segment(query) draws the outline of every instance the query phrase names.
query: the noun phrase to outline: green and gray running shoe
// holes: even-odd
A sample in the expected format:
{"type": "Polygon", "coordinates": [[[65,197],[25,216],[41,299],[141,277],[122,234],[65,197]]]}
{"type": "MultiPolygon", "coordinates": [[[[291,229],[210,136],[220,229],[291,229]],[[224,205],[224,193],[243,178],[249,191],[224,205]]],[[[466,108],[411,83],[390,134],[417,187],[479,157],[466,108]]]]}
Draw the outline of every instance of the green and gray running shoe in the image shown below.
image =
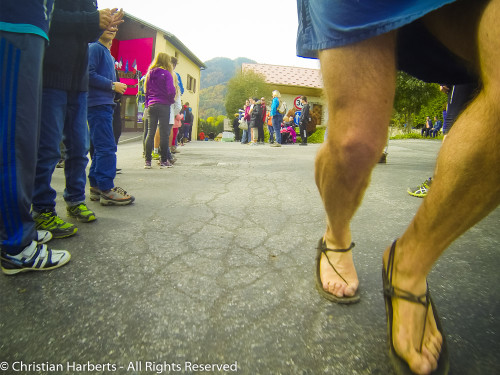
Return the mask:
{"type": "Polygon", "coordinates": [[[46,212],[42,213],[34,213],[34,220],[36,225],[36,229],[45,230],[51,232],[54,238],[63,238],[68,237],[75,234],[78,229],[74,224],[68,223],[64,221],[54,212],[46,212]]]}
{"type": "Polygon", "coordinates": [[[68,206],[67,208],[67,212],[68,216],[75,218],[80,222],[88,222],[95,221],[96,219],[95,213],[91,210],[89,209],[85,203],[81,203],[81,204],[73,206],[68,206]]]}
{"type": "Polygon", "coordinates": [[[409,195],[422,198],[426,196],[428,192],[432,182],[432,177],[431,177],[426,180],[420,185],[414,188],[408,188],[407,192],[408,192],[409,195]]]}

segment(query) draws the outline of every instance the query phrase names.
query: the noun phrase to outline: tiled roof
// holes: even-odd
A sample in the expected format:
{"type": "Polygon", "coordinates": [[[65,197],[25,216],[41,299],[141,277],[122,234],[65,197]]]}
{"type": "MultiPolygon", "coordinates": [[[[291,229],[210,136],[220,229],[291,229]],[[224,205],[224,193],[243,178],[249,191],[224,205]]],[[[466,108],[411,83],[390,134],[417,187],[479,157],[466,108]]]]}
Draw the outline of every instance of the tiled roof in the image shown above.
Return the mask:
{"type": "Polygon", "coordinates": [[[246,63],[242,64],[242,71],[251,70],[264,75],[266,82],[271,84],[297,86],[315,88],[323,88],[323,83],[319,69],[302,68],[298,67],[283,66],[263,64],[253,64],[246,63]]]}

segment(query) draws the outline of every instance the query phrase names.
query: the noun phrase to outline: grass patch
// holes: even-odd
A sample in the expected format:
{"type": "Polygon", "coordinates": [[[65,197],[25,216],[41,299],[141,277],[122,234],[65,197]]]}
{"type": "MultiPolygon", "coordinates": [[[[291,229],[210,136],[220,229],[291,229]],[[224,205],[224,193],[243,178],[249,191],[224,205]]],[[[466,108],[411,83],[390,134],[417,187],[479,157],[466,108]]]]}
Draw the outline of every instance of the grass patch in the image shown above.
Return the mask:
{"type": "Polygon", "coordinates": [[[313,134],[308,137],[308,143],[323,143],[325,134],[326,128],[317,128],[317,129],[313,134]]]}
{"type": "Polygon", "coordinates": [[[406,134],[400,134],[390,137],[391,140],[411,139],[417,139],[436,140],[441,140],[443,139],[443,135],[441,134],[434,138],[420,136],[422,135],[415,133],[408,133],[406,134]]]}

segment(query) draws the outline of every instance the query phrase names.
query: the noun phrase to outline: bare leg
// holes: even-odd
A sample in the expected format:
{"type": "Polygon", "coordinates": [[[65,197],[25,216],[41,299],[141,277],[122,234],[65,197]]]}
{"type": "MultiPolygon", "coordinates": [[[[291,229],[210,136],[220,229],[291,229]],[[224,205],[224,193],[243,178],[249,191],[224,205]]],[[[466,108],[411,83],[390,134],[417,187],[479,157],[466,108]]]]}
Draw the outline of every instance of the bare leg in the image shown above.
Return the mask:
{"type": "MultiPolygon", "coordinates": [[[[500,1],[496,0],[490,2],[481,18],[477,34],[479,58],[479,66],[484,86],[481,92],[458,119],[443,145],[438,158],[432,187],[415,217],[398,243],[395,261],[394,285],[418,295],[425,292],[427,275],[434,263],[446,248],[457,238],[493,210],[500,202],[500,175],[497,170],[500,163],[499,135],[498,128],[500,124],[500,73],[497,62],[500,57],[500,29],[497,22],[500,17],[500,1]],[[432,230],[437,226],[439,231],[432,230]]],[[[401,357],[405,358],[414,372],[427,375],[435,367],[442,341],[441,335],[437,332],[432,314],[427,317],[428,324],[424,336],[424,346],[421,353],[419,349],[423,326],[424,309],[420,306],[395,298],[393,305],[395,316],[393,327],[393,337],[396,350],[401,357]]],[[[384,255],[384,263],[387,263],[388,251],[384,255]]]]}
{"type": "MultiPolygon", "coordinates": [[[[347,249],[351,242],[350,222],[360,203],[369,182],[371,171],[379,160],[387,140],[387,128],[391,117],[395,85],[395,33],[389,33],[354,45],[322,51],[320,55],[324,84],[327,96],[329,112],[328,137],[318,153],[315,168],[316,181],[327,215],[327,226],[325,237],[328,249],[347,249]]],[[[323,255],[320,264],[320,276],[325,290],[339,297],[354,295],[359,284],[351,253],[335,253],[328,253],[330,261],[347,282],[347,284],[335,273],[323,255]]]]}

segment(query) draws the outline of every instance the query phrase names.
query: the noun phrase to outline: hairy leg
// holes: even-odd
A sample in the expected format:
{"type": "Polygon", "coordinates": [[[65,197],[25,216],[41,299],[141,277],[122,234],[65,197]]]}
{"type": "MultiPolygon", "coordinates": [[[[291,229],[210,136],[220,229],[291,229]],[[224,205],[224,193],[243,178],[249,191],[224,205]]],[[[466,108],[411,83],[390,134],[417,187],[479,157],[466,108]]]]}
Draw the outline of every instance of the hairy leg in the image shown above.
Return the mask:
{"type": "MultiPolygon", "coordinates": [[[[387,140],[387,130],[392,111],[395,88],[395,33],[390,33],[372,39],[341,48],[322,51],[320,55],[322,72],[329,110],[328,137],[318,153],[315,166],[315,178],[327,215],[327,226],[325,237],[328,249],[347,249],[351,242],[350,222],[360,203],[369,182],[371,171],[379,160],[387,140]]],[[[323,255],[320,264],[320,275],[325,290],[340,297],[354,295],[358,286],[358,280],[351,253],[333,253],[328,253],[330,261],[346,280],[348,285],[335,273],[323,255]]]]}
{"type": "MultiPolygon", "coordinates": [[[[476,40],[478,55],[472,62],[477,62],[484,86],[478,96],[459,117],[443,145],[438,158],[432,188],[406,231],[399,241],[395,264],[394,285],[419,295],[425,292],[427,275],[434,263],[442,253],[453,241],[497,207],[500,202],[500,175],[497,170],[500,163],[500,134],[498,130],[500,123],[500,73],[497,62],[500,57],[500,27],[497,22],[500,17],[500,0],[495,0],[490,2],[480,18],[477,31],[471,35],[463,36],[462,41],[467,42],[467,37],[476,40]]],[[[420,354],[418,346],[422,335],[424,310],[417,305],[400,300],[394,300],[393,307],[395,311],[394,334],[395,347],[399,354],[406,359],[413,371],[420,374],[428,374],[435,365],[441,344],[441,338],[435,327],[432,314],[428,315],[428,325],[424,337],[424,348],[420,354]]],[[[387,262],[388,250],[383,259],[387,262]]],[[[469,47],[469,43],[462,43],[464,45],[469,47]]],[[[466,50],[462,56],[468,55],[466,50]]]]}

